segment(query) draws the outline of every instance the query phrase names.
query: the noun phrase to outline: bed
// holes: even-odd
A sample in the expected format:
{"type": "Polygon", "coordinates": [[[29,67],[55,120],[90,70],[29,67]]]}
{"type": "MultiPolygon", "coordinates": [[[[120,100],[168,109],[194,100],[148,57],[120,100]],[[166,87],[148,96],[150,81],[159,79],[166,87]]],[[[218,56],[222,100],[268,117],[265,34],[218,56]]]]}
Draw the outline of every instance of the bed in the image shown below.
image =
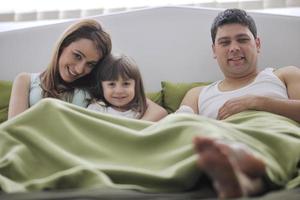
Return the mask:
{"type": "MultiPolygon", "coordinates": [[[[124,53],[132,57],[139,65],[145,84],[145,88],[149,97],[165,107],[170,113],[176,110],[183,96],[188,89],[199,84],[203,84],[223,78],[211,51],[210,26],[213,19],[219,11],[218,9],[193,8],[188,7],[157,7],[106,15],[97,16],[93,17],[101,21],[106,30],[111,34],[113,43],[113,53],[124,53]]],[[[4,31],[0,33],[0,61],[1,99],[0,106],[1,122],[5,121],[7,116],[7,108],[12,79],[20,72],[38,72],[45,68],[49,59],[56,40],[65,28],[75,20],[68,20],[58,23],[4,31]]],[[[260,68],[271,67],[279,67],[289,65],[300,66],[300,40],[299,36],[300,30],[300,17],[258,13],[250,13],[256,21],[260,38],[262,42],[262,49],[259,64],[260,68]]],[[[108,189],[47,191],[13,194],[1,194],[0,199],[195,199],[216,198],[215,194],[209,185],[205,184],[191,191],[176,193],[148,193],[131,190],[108,189]]],[[[300,199],[300,188],[289,190],[272,191],[256,199],[300,199]]]]}

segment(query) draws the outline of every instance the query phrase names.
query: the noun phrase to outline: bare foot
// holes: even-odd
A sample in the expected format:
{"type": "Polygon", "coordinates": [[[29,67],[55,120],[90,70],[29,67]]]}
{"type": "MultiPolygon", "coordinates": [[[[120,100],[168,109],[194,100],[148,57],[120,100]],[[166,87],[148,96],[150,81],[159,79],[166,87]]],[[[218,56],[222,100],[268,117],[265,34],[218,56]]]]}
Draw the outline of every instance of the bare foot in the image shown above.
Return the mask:
{"type": "Polygon", "coordinates": [[[199,154],[198,163],[199,168],[203,171],[212,179],[214,188],[215,188],[218,194],[219,198],[225,198],[247,196],[256,194],[262,191],[263,187],[263,183],[262,178],[265,172],[265,167],[264,163],[260,160],[254,157],[251,153],[247,153],[247,151],[233,146],[231,144],[219,142],[219,140],[203,137],[195,137],[194,142],[195,148],[198,154],[199,154]]]}
{"type": "Polygon", "coordinates": [[[240,170],[244,173],[251,178],[255,178],[264,176],[266,172],[265,165],[263,161],[257,158],[247,150],[248,148],[246,145],[236,144],[229,143],[220,141],[216,141],[216,145],[219,147],[220,151],[230,158],[230,160],[233,160],[233,162],[236,162],[240,170]]]}

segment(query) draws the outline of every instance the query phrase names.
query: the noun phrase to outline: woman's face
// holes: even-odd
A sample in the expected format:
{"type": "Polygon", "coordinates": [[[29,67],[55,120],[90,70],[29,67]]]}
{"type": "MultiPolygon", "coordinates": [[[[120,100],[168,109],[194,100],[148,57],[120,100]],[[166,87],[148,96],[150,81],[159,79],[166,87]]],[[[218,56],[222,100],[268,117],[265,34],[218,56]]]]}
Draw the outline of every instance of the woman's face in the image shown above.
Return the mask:
{"type": "Polygon", "coordinates": [[[99,50],[97,50],[95,43],[91,40],[83,38],[73,42],[68,46],[64,48],[62,52],[58,62],[59,68],[59,73],[62,79],[66,82],[70,83],[90,73],[95,66],[101,58],[99,50]]]}

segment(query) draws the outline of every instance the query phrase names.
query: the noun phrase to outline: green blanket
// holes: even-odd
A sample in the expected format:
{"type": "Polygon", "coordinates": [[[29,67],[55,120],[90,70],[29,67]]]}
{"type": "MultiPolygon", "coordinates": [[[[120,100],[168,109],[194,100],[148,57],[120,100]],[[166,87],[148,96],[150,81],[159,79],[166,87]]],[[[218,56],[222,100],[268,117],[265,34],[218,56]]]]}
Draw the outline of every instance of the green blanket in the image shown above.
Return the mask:
{"type": "Polygon", "coordinates": [[[91,111],[61,101],[50,99],[45,99],[15,118],[0,124],[0,188],[6,192],[14,192],[53,189],[108,187],[124,189],[134,189],[147,192],[162,192],[183,191],[195,187],[202,175],[196,164],[197,155],[193,151],[192,138],[199,135],[221,138],[246,143],[254,153],[266,161],[268,177],[276,184],[292,188],[300,185],[300,180],[297,165],[300,159],[300,131],[298,123],[280,116],[264,112],[246,112],[235,115],[224,121],[218,121],[195,115],[172,114],[157,123],[155,123],[112,116],[91,111]]]}

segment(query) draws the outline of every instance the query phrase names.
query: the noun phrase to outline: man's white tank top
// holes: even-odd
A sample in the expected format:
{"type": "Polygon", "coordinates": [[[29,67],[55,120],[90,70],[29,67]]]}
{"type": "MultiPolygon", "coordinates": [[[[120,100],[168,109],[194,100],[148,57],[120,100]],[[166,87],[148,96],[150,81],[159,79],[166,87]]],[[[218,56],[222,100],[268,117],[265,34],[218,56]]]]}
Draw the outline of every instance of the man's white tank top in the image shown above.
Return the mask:
{"type": "Polygon", "coordinates": [[[233,98],[242,96],[247,95],[256,95],[265,96],[282,99],[288,99],[287,89],[283,82],[273,73],[273,68],[267,68],[260,72],[257,76],[253,82],[248,85],[238,89],[231,91],[220,91],[218,87],[221,81],[215,82],[203,88],[199,95],[198,102],[198,106],[199,114],[205,116],[216,119],[218,114],[219,109],[223,106],[225,102],[233,98]]]}

